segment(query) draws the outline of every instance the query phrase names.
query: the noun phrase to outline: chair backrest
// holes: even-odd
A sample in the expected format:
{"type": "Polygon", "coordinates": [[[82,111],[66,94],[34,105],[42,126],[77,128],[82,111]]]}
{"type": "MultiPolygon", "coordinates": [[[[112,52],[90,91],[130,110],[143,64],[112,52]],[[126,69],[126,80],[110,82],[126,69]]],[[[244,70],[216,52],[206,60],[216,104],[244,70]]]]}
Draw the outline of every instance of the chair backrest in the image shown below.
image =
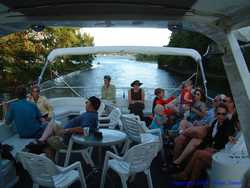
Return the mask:
{"type": "Polygon", "coordinates": [[[98,111],[97,111],[99,116],[101,116],[103,114],[105,107],[105,105],[102,101],[98,109],[98,111]]]}
{"type": "Polygon", "coordinates": [[[110,122],[118,122],[119,118],[120,120],[121,112],[119,108],[114,108],[108,116],[110,120],[110,122]]]}
{"type": "Polygon", "coordinates": [[[53,186],[54,184],[52,177],[53,176],[59,173],[58,170],[53,162],[45,156],[43,155],[38,155],[30,153],[24,152],[19,152],[17,157],[18,157],[23,165],[23,166],[29,173],[34,183],[36,183],[43,186],[53,186]]]}
{"type": "Polygon", "coordinates": [[[160,143],[158,142],[146,142],[148,143],[144,143],[136,145],[129,149],[127,153],[126,153],[124,157],[124,161],[128,163],[126,164],[129,164],[129,169],[131,173],[134,173],[141,172],[149,168],[153,159],[155,158],[159,150],[159,147],[160,143]]]}
{"type": "Polygon", "coordinates": [[[125,133],[126,133],[129,139],[135,142],[140,143],[141,141],[140,130],[140,126],[139,122],[135,119],[127,116],[123,116],[122,114],[121,119],[125,133]]]}

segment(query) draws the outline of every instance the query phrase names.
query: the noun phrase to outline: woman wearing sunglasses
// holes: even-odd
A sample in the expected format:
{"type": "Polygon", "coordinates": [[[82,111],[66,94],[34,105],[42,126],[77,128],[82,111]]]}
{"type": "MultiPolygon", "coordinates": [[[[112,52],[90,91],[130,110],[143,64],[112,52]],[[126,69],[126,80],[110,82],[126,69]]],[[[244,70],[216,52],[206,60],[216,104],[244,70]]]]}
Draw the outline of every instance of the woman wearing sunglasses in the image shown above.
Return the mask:
{"type": "Polygon", "coordinates": [[[184,130],[189,127],[190,127],[190,123],[191,125],[194,121],[198,121],[202,119],[207,113],[207,108],[205,102],[205,97],[204,93],[201,88],[196,88],[194,92],[194,101],[190,108],[191,109],[186,109],[188,113],[188,115],[184,115],[184,119],[180,122],[180,130],[184,130]]]}

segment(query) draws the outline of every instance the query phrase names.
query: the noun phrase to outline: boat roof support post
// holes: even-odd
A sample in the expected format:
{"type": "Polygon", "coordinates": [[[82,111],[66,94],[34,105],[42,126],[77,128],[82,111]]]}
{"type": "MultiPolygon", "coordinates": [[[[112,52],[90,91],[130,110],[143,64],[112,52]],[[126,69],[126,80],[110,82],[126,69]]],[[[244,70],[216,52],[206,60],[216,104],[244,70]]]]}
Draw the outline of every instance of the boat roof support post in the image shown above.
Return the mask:
{"type": "Polygon", "coordinates": [[[45,72],[45,70],[46,70],[49,63],[50,63],[48,59],[43,67],[41,72],[38,78],[38,86],[40,86],[41,81],[42,83],[43,76],[45,72]]]}
{"type": "Polygon", "coordinates": [[[250,108],[250,75],[244,58],[240,48],[239,44],[232,31],[231,31],[227,33],[226,32],[227,39],[226,44],[226,48],[225,52],[223,56],[224,65],[227,76],[235,102],[236,107],[239,117],[241,128],[245,139],[246,147],[247,145],[248,154],[250,154],[250,127],[249,129],[250,122],[250,118],[249,114],[250,108]]]}
{"type": "Polygon", "coordinates": [[[204,69],[203,67],[202,60],[200,59],[196,62],[199,64],[201,72],[201,74],[203,82],[204,91],[207,98],[209,98],[207,91],[207,82],[204,69]]]}

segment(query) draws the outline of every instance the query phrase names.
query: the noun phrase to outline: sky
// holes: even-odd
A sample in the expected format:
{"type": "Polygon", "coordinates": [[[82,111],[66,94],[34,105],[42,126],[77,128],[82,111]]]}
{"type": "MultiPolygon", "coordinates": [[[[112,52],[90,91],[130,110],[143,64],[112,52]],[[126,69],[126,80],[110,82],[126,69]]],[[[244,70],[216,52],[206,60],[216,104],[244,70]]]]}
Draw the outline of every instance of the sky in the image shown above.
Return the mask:
{"type": "Polygon", "coordinates": [[[157,28],[81,28],[81,33],[87,32],[88,33],[92,36],[94,36],[94,40],[95,46],[117,46],[121,45],[142,46],[161,46],[166,45],[169,43],[169,39],[171,34],[171,31],[167,29],[157,28]]]}

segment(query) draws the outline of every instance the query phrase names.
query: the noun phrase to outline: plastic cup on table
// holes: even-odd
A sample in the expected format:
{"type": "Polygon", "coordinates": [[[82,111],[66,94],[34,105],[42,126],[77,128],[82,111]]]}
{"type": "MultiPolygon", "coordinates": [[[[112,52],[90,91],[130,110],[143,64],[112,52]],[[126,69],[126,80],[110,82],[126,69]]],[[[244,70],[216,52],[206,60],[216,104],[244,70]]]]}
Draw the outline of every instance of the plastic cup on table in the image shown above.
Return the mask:
{"type": "Polygon", "coordinates": [[[89,136],[89,127],[85,127],[83,128],[84,132],[84,136],[89,136]]]}

